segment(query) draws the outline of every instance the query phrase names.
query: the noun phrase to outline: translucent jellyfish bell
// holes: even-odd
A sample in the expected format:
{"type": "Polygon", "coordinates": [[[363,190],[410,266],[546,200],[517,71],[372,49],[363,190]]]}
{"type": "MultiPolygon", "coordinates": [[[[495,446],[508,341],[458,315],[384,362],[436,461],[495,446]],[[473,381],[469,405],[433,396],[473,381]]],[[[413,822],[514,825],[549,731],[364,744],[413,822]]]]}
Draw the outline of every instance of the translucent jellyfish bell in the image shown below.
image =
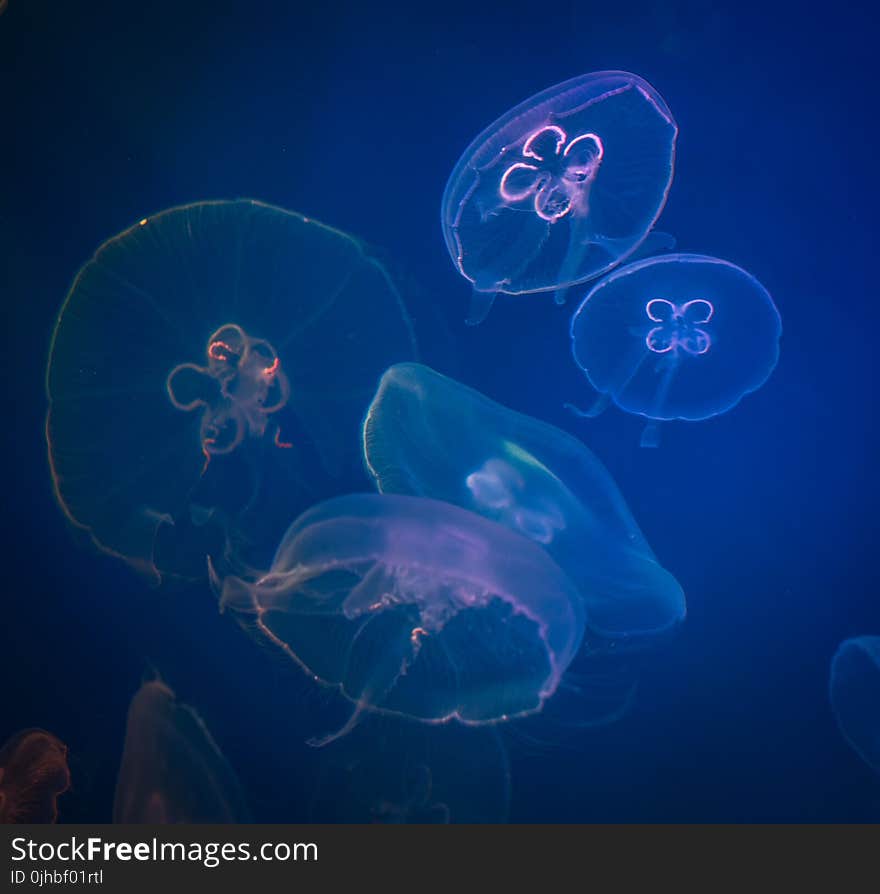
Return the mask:
{"type": "Polygon", "coordinates": [[[536,712],[553,693],[580,643],[584,627],[583,609],[575,587],[541,548],[504,527],[453,505],[419,498],[370,494],[335,498],[306,511],[286,532],[269,571],[251,583],[236,577],[214,578],[223,608],[235,610],[241,622],[273,641],[317,680],[338,688],[356,707],[351,720],[341,731],[313,744],[322,744],[351,730],[363,710],[394,714],[433,723],[454,719],[476,726],[536,712]]]}
{"type": "Polygon", "coordinates": [[[192,709],[176,700],[174,693],[162,682],[155,680],[144,684],[135,695],[129,708],[124,749],[116,787],[113,815],[114,823],[172,824],[177,823],[232,823],[248,821],[248,813],[235,776],[201,719],[192,709]]]}
{"type": "Polygon", "coordinates": [[[87,530],[101,550],[117,554],[155,579],[160,573],[153,558],[157,529],[187,517],[192,491],[208,468],[258,446],[295,470],[306,444],[331,474],[357,468],[356,440],[362,413],[374,381],[390,361],[414,357],[413,331],[399,295],[382,266],[355,239],[301,215],[249,200],[198,203],[171,209],[144,220],[104,244],[79,273],[62,308],[54,331],[47,375],[49,457],[57,498],[70,521],[87,530]]]}
{"type": "Polygon", "coordinates": [[[419,495],[448,501],[483,515],[540,544],[576,583],[585,603],[587,629],[615,641],[656,634],[675,626],[685,617],[685,599],[676,579],[657,562],[613,480],[598,459],[579,441],[559,429],[503,407],[479,393],[424,366],[410,363],[392,366],[382,378],[364,421],[363,440],[366,465],[381,492],[419,495]]]}
{"type": "Polygon", "coordinates": [[[646,81],[628,72],[610,71],[583,75],[550,88],[519,104],[485,129],[465,151],[449,178],[442,201],[441,219],[448,252],[461,275],[473,283],[474,291],[468,322],[476,324],[486,316],[497,293],[517,294],[553,290],[561,304],[567,287],[603,274],[642,243],[662,210],[672,178],[677,127],[663,99],[646,81]]]}
{"type": "Polygon", "coordinates": [[[656,420],[701,420],[730,410],[745,395],[761,387],[778,363],[781,318],[768,292],[754,277],[733,264],[710,256],[675,254],[642,260],[620,268],[595,285],[572,317],[571,330],[573,356],[596,390],[628,412],[656,420]]]}
{"type": "Polygon", "coordinates": [[[831,704],[841,732],[850,745],[875,772],[880,773],[880,636],[862,636],[844,641],[839,647],[832,660],[829,689],[831,704]]]}
{"type": "Polygon", "coordinates": [[[57,798],[69,789],[71,780],[67,759],[67,747],[52,734],[40,729],[26,729],[11,737],[0,749],[0,824],[53,823],[57,820],[57,798]]]}

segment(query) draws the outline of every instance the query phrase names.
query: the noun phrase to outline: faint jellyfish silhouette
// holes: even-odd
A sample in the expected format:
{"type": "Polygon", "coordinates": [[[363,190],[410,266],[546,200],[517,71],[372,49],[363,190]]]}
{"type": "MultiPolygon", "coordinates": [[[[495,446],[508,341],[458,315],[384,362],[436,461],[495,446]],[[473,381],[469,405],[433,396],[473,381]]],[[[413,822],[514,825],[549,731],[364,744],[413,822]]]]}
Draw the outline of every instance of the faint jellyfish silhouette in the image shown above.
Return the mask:
{"type": "Polygon", "coordinates": [[[401,824],[500,823],[508,818],[510,797],[510,775],[507,753],[495,726],[477,727],[455,724],[426,725],[380,717],[365,723],[344,739],[329,746],[322,754],[323,762],[319,772],[310,811],[311,822],[401,824]]]}
{"type": "Polygon", "coordinates": [[[366,466],[381,492],[418,495],[447,501],[480,514],[541,544],[578,587],[585,605],[587,631],[620,644],[669,630],[685,619],[685,599],[678,582],[657,561],[607,470],[581,442],[553,426],[507,409],[474,390],[417,363],[395,364],[384,374],[364,420],[363,439],[366,466]]]}
{"type": "Polygon", "coordinates": [[[486,316],[497,293],[517,294],[555,290],[557,303],[563,303],[566,288],[602,274],[640,246],[662,211],[673,174],[677,127],[663,99],[646,81],[628,72],[608,71],[583,75],[550,88],[516,106],[484,130],[465,151],[450,176],[442,199],[441,220],[448,251],[460,274],[473,283],[474,291],[467,322],[476,325],[486,316]]]}
{"type": "Polygon", "coordinates": [[[863,636],[845,640],[838,648],[832,660],[829,687],[830,701],[839,727],[846,741],[872,770],[880,774],[880,636],[863,636]]]}
{"type": "MultiPolygon", "coordinates": [[[[620,268],[594,286],[573,316],[570,328],[574,358],[601,397],[593,409],[584,411],[568,406],[581,415],[596,415],[610,399],[625,411],[654,420],[700,420],[729,411],[745,395],[763,386],[778,362],[781,319],[769,294],[753,276],[729,262],[702,255],[674,254],[643,260],[620,268]]],[[[657,426],[649,423],[642,440],[643,446],[657,446],[657,426]]]]}
{"type": "MultiPolygon", "coordinates": [[[[175,208],[146,219],[105,243],[80,271],[61,310],[53,336],[47,375],[48,411],[46,428],[54,490],[68,519],[88,532],[99,549],[118,555],[156,580],[162,573],[153,557],[158,529],[205,521],[214,503],[203,506],[193,495],[218,455],[229,465],[249,450],[271,454],[293,477],[314,478],[317,473],[297,471],[309,451],[326,473],[339,475],[356,469],[359,458],[352,447],[373,382],[393,359],[414,357],[413,331],[400,297],[384,268],[353,238],[303,216],[251,200],[199,203],[175,208]]],[[[213,497],[228,497],[229,483],[214,487],[213,497]]],[[[252,462],[261,475],[268,463],[252,462]]]]}
{"type": "Polygon", "coordinates": [[[54,823],[58,817],[57,798],[70,788],[70,774],[67,761],[67,747],[52,734],[40,729],[26,729],[12,736],[0,749],[0,823],[7,824],[38,823],[54,823]]]}
{"type": "Polygon", "coordinates": [[[477,726],[539,711],[553,693],[580,643],[584,624],[580,598],[570,581],[542,549],[523,537],[480,516],[435,500],[361,493],[327,501],[303,513],[287,530],[269,571],[252,581],[211,573],[223,609],[232,609],[242,624],[269,639],[316,680],[336,688],[355,706],[349,721],[337,732],[311,742],[320,746],[351,731],[364,711],[400,715],[433,724],[453,719],[477,726]]]}
{"type": "Polygon", "coordinates": [[[129,708],[124,748],[116,787],[113,811],[113,823],[164,824],[189,823],[232,823],[249,821],[248,813],[235,776],[200,717],[189,707],[177,701],[173,692],[162,681],[154,680],[144,684],[135,695],[129,708]]]}
{"type": "Polygon", "coordinates": [[[423,764],[405,767],[403,783],[402,798],[397,801],[380,798],[370,810],[375,823],[388,824],[447,824],[451,821],[449,805],[433,798],[433,776],[430,768],[423,764]]]}

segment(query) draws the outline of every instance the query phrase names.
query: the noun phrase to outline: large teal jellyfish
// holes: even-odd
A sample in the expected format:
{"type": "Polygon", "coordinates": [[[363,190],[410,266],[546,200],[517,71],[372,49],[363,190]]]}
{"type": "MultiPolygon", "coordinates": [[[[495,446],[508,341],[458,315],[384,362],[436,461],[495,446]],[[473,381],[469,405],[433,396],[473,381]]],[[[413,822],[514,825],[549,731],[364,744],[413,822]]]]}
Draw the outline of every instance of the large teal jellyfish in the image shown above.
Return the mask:
{"type": "Polygon", "coordinates": [[[601,275],[630,254],[643,242],[662,210],[673,175],[677,125],[659,93],[643,79],[626,71],[605,71],[582,75],[547,89],[515,106],[479,134],[463,153],[449,178],[442,201],[441,218],[447,249],[458,271],[474,285],[468,323],[478,323],[486,316],[497,293],[517,294],[554,290],[561,304],[567,287],[601,275]]]}
{"type": "Polygon", "coordinates": [[[880,636],[863,636],[845,640],[838,648],[832,660],[829,687],[831,704],[842,734],[853,749],[875,772],[880,773],[880,636]]]}
{"type": "Polygon", "coordinates": [[[366,465],[381,492],[418,495],[445,500],[490,518],[542,545],[576,583],[584,600],[588,630],[617,642],[674,628],[685,616],[685,599],[676,579],[658,563],[608,471],[582,443],[559,429],[505,408],[472,389],[417,363],[393,365],[384,375],[364,420],[363,441],[366,465]]]}
{"type": "Polygon", "coordinates": [[[194,512],[193,489],[211,466],[236,463],[248,451],[272,455],[287,469],[297,470],[304,455],[319,457],[316,462],[330,474],[358,468],[357,434],[372,384],[390,361],[414,358],[413,332],[399,294],[381,264],[355,239],[299,214],[250,200],[195,203],[146,218],[104,244],[80,271],[61,310],[53,336],[47,375],[49,406],[46,425],[51,469],[57,498],[69,520],[87,531],[98,548],[120,556],[156,580],[161,574],[155,558],[156,531],[178,526],[194,512]]]}
{"type": "Polygon", "coordinates": [[[123,754],[116,787],[112,821],[126,824],[227,823],[248,822],[249,816],[237,779],[199,716],[189,707],[177,701],[173,692],[162,681],[154,680],[144,684],[133,698],[129,709],[123,754]]]}
{"type": "Polygon", "coordinates": [[[501,525],[447,503],[415,497],[362,494],[331,499],[305,512],[288,528],[268,572],[248,578],[212,575],[223,609],[233,610],[242,624],[279,647],[317,681],[336,688],[355,706],[350,722],[338,732],[313,743],[322,744],[349,732],[363,711],[393,714],[433,723],[455,719],[465,724],[482,725],[534,713],[552,696],[580,644],[585,622],[580,597],[570,580],[538,545],[501,525]]]}

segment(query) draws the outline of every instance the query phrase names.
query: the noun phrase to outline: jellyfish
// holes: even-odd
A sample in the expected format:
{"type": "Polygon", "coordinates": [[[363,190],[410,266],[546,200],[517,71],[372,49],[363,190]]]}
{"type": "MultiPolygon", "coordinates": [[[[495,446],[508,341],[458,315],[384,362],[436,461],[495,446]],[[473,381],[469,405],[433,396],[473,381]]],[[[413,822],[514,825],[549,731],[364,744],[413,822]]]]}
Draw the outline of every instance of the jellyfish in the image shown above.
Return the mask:
{"type": "MultiPolygon", "coordinates": [[[[221,477],[216,467],[265,469],[270,463],[252,461],[257,454],[271,457],[293,483],[326,474],[335,480],[360,467],[356,444],[362,412],[373,383],[390,361],[415,357],[413,330],[399,294],[382,265],[355,239],[304,216],[252,200],[197,202],[146,218],[104,244],[78,274],[60,312],[52,339],[47,375],[48,411],[46,425],[49,459],[56,497],[69,520],[87,532],[100,550],[120,556],[155,581],[163,575],[156,557],[157,532],[204,522],[216,507],[251,508],[252,489],[231,499],[238,473],[221,477]],[[211,489],[204,483],[213,473],[221,483],[211,489]]],[[[292,483],[286,490],[289,511],[292,483]]]]}
{"type": "Polygon", "coordinates": [[[588,631],[611,642],[637,644],[640,639],[672,630],[685,616],[685,597],[675,578],[659,564],[607,470],[585,445],[563,431],[499,405],[478,392],[418,363],[403,363],[386,370],[364,420],[363,441],[366,466],[381,493],[416,495],[441,499],[475,512],[520,534],[544,548],[576,584],[584,602],[588,631]]]}
{"type": "Polygon", "coordinates": [[[378,717],[362,724],[347,737],[324,750],[310,809],[310,821],[385,824],[426,824],[499,823],[507,821],[510,802],[510,774],[507,753],[496,725],[476,727],[457,724],[427,725],[378,717]]]}
{"type": "Polygon", "coordinates": [[[242,625],[275,644],[317,681],[336,688],[354,707],[349,722],[339,731],[311,742],[321,746],[350,732],[364,712],[384,713],[430,723],[456,720],[467,725],[492,724],[539,711],[553,693],[580,643],[585,623],[580,598],[569,579],[539,546],[502,526],[453,505],[418,497],[357,494],[328,500],[303,513],[286,532],[268,572],[250,579],[211,572],[222,609],[233,611],[242,625]]]}
{"type": "Polygon", "coordinates": [[[248,813],[235,776],[200,717],[190,708],[176,700],[174,693],[161,681],[154,680],[144,684],[135,695],[129,708],[124,747],[115,794],[112,820],[116,823],[163,824],[190,823],[232,823],[248,821],[248,813]]]}
{"type": "MultiPolygon", "coordinates": [[[[753,276],[731,263],[705,255],[673,254],[639,261],[620,268],[595,285],[574,314],[570,328],[574,358],[601,397],[595,409],[575,412],[593,416],[611,399],[623,410],[655,421],[678,420],[698,421],[723,413],[764,384],[778,362],[781,318],[768,292],[753,276]]],[[[642,444],[653,447],[656,442],[655,426],[649,424],[642,444]]]]}
{"type": "Polygon", "coordinates": [[[547,89],[516,106],[484,130],[463,153],[447,183],[442,202],[441,221],[448,251],[458,271],[474,285],[467,323],[476,324],[486,317],[497,293],[514,294],[555,291],[557,303],[563,303],[566,288],[604,273],[640,246],[661,213],[673,175],[677,126],[667,106],[655,89],[633,73],[610,71],[583,75],[547,89]]]}
{"type": "Polygon", "coordinates": [[[829,687],[831,705],[844,738],[865,763],[880,774],[880,636],[862,636],[845,640],[838,648],[832,660],[829,687]]]}
{"type": "Polygon", "coordinates": [[[0,749],[0,824],[55,823],[58,814],[57,799],[70,788],[70,774],[68,766],[66,746],[52,734],[41,729],[26,729],[11,737],[0,749]]]}

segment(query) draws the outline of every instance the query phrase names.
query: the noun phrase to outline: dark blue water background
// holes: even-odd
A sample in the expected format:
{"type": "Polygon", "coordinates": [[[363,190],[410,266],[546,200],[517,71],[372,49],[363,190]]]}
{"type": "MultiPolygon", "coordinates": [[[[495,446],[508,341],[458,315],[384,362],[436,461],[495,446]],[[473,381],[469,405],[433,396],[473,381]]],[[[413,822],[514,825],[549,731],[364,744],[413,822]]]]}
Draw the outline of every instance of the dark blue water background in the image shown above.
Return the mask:
{"type": "Polygon", "coordinates": [[[75,789],[62,800],[62,820],[108,820],[128,701],[150,665],[202,714],[243,782],[258,820],[305,820],[315,758],[302,743],[298,705],[315,699],[307,684],[274,663],[215,608],[207,590],[152,594],[126,567],[83,549],[72,539],[53,500],[45,459],[43,374],[54,316],[77,269],[103,240],[151,212],[196,199],[250,196],[302,211],[377,245],[410,298],[427,360],[509,405],[578,434],[607,464],[659,557],[685,586],[690,614],[678,638],[647,658],[635,705],[624,720],[559,744],[513,744],[511,819],[521,821],[859,821],[878,817],[880,783],[844,744],[827,705],[827,672],[833,650],[844,636],[880,632],[876,541],[877,227],[877,123],[870,23],[845,9],[817,18],[798,6],[695,3],[483,3],[422,5],[233,3],[11,2],[0,20],[0,74],[4,105],[0,146],[0,298],[4,311],[3,614],[0,632],[0,740],[25,725],[49,728],[69,745],[75,789]],[[478,329],[463,326],[469,291],[448,260],[437,219],[445,180],[463,148],[489,121],[540,89],[585,71],[632,69],[660,90],[680,124],[676,177],[661,224],[687,250],[723,256],[753,272],[775,297],[785,325],[779,366],[767,385],[728,414],[704,423],[665,425],[659,450],[639,449],[641,422],[613,409],[592,422],[567,416],[562,402],[586,403],[590,390],[568,352],[567,324],[574,305],[558,308],[545,296],[501,300],[478,329]]]}

